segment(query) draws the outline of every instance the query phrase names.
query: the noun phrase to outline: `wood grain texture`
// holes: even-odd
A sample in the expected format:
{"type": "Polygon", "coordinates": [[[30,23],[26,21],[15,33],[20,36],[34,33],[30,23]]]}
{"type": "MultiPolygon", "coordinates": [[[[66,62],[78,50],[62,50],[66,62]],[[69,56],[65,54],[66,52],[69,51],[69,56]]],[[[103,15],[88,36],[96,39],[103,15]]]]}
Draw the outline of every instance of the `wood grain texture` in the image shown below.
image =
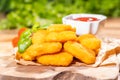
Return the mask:
{"type": "Polygon", "coordinates": [[[95,80],[99,79],[101,80],[108,79],[106,80],[114,79],[118,76],[114,75],[117,71],[116,66],[113,66],[99,67],[94,68],[90,67],[85,67],[83,66],[79,67],[75,66],[63,67],[45,66],[41,66],[43,65],[37,66],[25,66],[17,64],[15,62],[13,58],[9,56],[4,56],[4,58],[3,56],[1,60],[0,58],[0,63],[3,63],[1,64],[0,65],[0,79],[3,80],[95,80]]]}
{"type": "Polygon", "coordinates": [[[20,65],[15,62],[14,56],[12,50],[13,49],[10,42],[1,42],[0,44],[5,45],[0,47],[0,55],[1,53],[0,58],[0,80],[102,80],[106,79],[108,80],[112,79],[110,80],[115,80],[117,77],[118,72],[118,68],[116,68],[116,65],[110,66],[93,67],[89,67],[81,66],[72,65],[67,67],[63,67],[47,66],[41,66],[43,65],[37,66],[28,66],[20,65]]]}
{"type": "Polygon", "coordinates": [[[1,30],[0,33],[0,42],[4,42],[11,41],[16,35],[17,37],[17,34],[18,30],[14,29],[16,30],[1,30]]]}
{"type": "Polygon", "coordinates": [[[105,27],[108,28],[119,28],[120,30],[120,18],[109,18],[106,20],[105,27]]]}
{"type": "MultiPolygon", "coordinates": [[[[116,66],[97,67],[93,68],[87,67],[71,66],[67,67],[63,67],[45,66],[25,66],[17,64],[16,63],[14,60],[13,53],[12,51],[13,47],[12,48],[11,42],[12,38],[16,36],[17,34],[17,30],[7,30],[3,31],[0,31],[0,80],[98,80],[105,80],[103,79],[112,80],[117,80],[117,77],[113,74],[115,74],[119,71],[116,68],[116,66]],[[93,77],[92,74],[95,74],[93,77]],[[101,75],[101,77],[99,76],[97,75],[101,75]],[[99,74],[102,73],[104,74],[99,74]],[[112,71],[112,75],[111,73],[112,71]]],[[[110,25],[108,25],[105,26],[100,28],[97,33],[96,35],[98,36],[105,37],[120,38],[120,28],[116,27],[105,27],[110,25]]],[[[119,78],[118,80],[120,79],[120,76],[119,78]]]]}

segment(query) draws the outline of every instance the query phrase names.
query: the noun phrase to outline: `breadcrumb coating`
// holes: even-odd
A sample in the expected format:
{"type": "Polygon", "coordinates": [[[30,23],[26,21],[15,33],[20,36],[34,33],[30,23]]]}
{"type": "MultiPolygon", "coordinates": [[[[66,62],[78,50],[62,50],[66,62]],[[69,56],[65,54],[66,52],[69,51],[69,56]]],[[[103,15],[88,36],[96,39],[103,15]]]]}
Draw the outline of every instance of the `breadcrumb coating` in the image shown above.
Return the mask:
{"type": "Polygon", "coordinates": [[[48,33],[47,30],[38,30],[37,32],[33,33],[32,38],[32,43],[35,44],[39,44],[45,42],[45,37],[47,34],[48,33]]]}
{"type": "Polygon", "coordinates": [[[61,43],[71,40],[76,40],[77,36],[76,36],[75,32],[71,31],[63,31],[61,32],[50,32],[46,37],[46,41],[51,42],[63,42],[61,43]]]}
{"type": "Polygon", "coordinates": [[[87,38],[81,41],[81,43],[82,45],[90,49],[95,50],[99,49],[101,46],[101,41],[99,39],[95,38],[87,38]]]}
{"type": "Polygon", "coordinates": [[[73,28],[69,25],[61,24],[53,24],[51,25],[46,29],[51,32],[55,32],[68,31],[74,31],[75,33],[75,28],[73,28]]]}
{"type": "Polygon", "coordinates": [[[68,52],[81,61],[87,64],[91,64],[94,63],[96,58],[95,57],[92,53],[80,44],[80,43],[68,41],[68,43],[67,41],[64,45],[65,52],[66,50],[68,52]]]}
{"type": "Polygon", "coordinates": [[[85,39],[88,38],[95,38],[95,35],[91,34],[82,34],[84,35],[80,35],[77,39],[78,42],[80,42],[85,39]]]}
{"type": "Polygon", "coordinates": [[[24,55],[23,59],[27,60],[34,60],[35,57],[45,54],[53,54],[57,52],[61,51],[62,47],[62,44],[58,42],[46,42],[48,43],[35,44],[31,45],[25,52],[24,54],[23,52],[23,57],[24,55]],[[28,58],[30,59],[25,59],[28,58]],[[31,59],[30,58],[31,56],[31,59]]]}
{"type": "Polygon", "coordinates": [[[37,57],[37,62],[41,64],[46,65],[59,66],[66,66],[70,65],[71,61],[72,63],[73,57],[73,56],[67,52],[59,52],[61,53],[56,53],[51,55],[47,54],[49,55],[44,55],[37,57]]]}

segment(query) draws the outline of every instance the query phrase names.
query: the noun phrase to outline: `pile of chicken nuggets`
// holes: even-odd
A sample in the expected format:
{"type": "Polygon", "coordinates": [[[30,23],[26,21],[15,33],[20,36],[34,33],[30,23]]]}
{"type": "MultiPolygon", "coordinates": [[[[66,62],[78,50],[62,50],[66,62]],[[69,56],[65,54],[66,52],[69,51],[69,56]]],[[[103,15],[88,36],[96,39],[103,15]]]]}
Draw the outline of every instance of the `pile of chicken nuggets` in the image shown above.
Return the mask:
{"type": "Polygon", "coordinates": [[[59,24],[52,24],[45,30],[39,30],[33,34],[31,38],[32,38],[32,44],[31,46],[27,48],[27,50],[23,53],[22,54],[18,52],[15,54],[17,54],[16,59],[23,59],[29,61],[34,61],[43,65],[61,66],[69,66],[75,58],[82,62],[86,64],[93,64],[95,62],[96,58],[97,55],[101,46],[101,42],[97,37],[96,39],[95,35],[90,34],[86,34],[78,36],[76,34],[75,29],[70,26],[71,25],[59,24]]]}

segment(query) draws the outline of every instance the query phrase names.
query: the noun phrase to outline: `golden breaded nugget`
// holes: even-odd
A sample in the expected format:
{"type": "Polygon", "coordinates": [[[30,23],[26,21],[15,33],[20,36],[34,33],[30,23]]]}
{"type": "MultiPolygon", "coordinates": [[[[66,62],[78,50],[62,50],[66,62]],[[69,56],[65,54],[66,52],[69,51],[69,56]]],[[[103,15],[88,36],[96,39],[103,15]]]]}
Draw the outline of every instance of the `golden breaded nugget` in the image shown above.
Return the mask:
{"type": "Polygon", "coordinates": [[[35,57],[45,54],[52,54],[58,52],[62,49],[62,44],[58,42],[47,42],[45,43],[37,44],[33,44],[29,47],[28,48],[23,54],[23,56],[24,56],[26,57],[22,57],[26,60],[34,60],[35,57]]]}
{"type": "Polygon", "coordinates": [[[69,52],[70,53],[75,57],[81,61],[87,64],[91,64],[95,62],[96,58],[95,57],[92,53],[80,44],[76,42],[73,42],[69,41],[65,43],[64,46],[65,51],[69,52]]]}
{"type": "Polygon", "coordinates": [[[83,47],[87,49],[86,50],[92,54],[94,56],[98,55],[97,54],[95,51],[85,47],[83,47]]]}
{"type": "Polygon", "coordinates": [[[37,62],[43,64],[43,65],[47,65],[60,66],[67,66],[72,62],[73,58],[73,56],[67,52],[59,52],[61,53],[57,53],[50,55],[44,55],[37,57],[37,62]]]}
{"type": "Polygon", "coordinates": [[[50,42],[49,41],[51,42],[52,41],[55,42],[53,41],[58,42],[65,42],[71,40],[76,40],[77,37],[75,32],[71,31],[64,31],[60,32],[50,32],[46,37],[46,41],[50,42]]]}
{"type": "Polygon", "coordinates": [[[46,29],[51,32],[51,31],[54,32],[69,31],[74,31],[75,33],[75,28],[73,28],[69,25],[61,24],[53,24],[51,25],[46,29]]]}
{"type": "Polygon", "coordinates": [[[23,59],[29,61],[27,60],[31,61],[35,59],[35,57],[31,56],[25,52],[23,53],[21,53],[17,52],[15,56],[17,60],[23,59]]]}
{"type": "Polygon", "coordinates": [[[27,61],[30,61],[35,60],[35,56],[32,56],[26,52],[25,52],[23,53],[22,54],[22,58],[27,61]]]}
{"type": "Polygon", "coordinates": [[[77,41],[81,42],[83,39],[90,38],[95,38],[95,35],[91,34],[82,34],[84,35],[80,35],[77,39],[77,41]]]}
{"type": "Polygon", "coordinates": [[[18,52],[16,52],[15,57],[18,61],[19,60],[22,58],[22,54],[18,52]]]}
{"type": "Polygon", "coordinates": [[[95,50],[94,51],[96,56],[97,56],[100,50],[100,48],[95,50]]]}
{"type": "Polygon", "coordinates": [[[85,38],[87,39],[83,39],[81,42],[82,45],[90,49],[96,50],[100,48],[101,46],[101,41],[99,39],[95,38],[85,38]]]}
{"type": "Polygon", "coordinates": [[[37,32],[33,33],[32,39],[32,43],[35,44],[39,44],[44,42],[45,40],[45,38],[48,32],[46,31],[48,30],[38,30],[37,32]]]}

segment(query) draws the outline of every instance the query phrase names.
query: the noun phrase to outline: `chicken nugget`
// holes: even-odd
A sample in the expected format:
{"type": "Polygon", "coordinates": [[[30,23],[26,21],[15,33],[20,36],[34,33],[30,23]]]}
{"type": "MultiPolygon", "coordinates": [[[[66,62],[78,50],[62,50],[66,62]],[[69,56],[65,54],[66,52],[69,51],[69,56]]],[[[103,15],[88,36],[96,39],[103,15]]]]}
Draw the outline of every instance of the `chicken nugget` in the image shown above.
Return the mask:
{"type": "Polygon", "coordinates": [[[44,42],[45,41],[45,37],[47,34],[48,33],[47,30],[38,30],[37,32],[33,33],[32,39],[32,43],[35,44],[39,44],[44,42]]]}
{"type": "Polygon", "coordinates": [[[34,60],[35,57],[45,54],[52,54],[58,52],[62,49],[62,44],[58,42],[50,42],[52,43],[48,42],[47,43],[35,44],[33,44],[29,47],[28,48],[23,54],[24,57],[22,57],[26,60],[34,60]]]}
{"type": "Polygon", "coordinates": [[[63,42],[61,43],[71,40],[76,40],[77,37],[75,32],[71,31],[64,31],[60,32],[50,32],[46,37],[46,41],[50,42],[52,41],[55,42],[53,41],[58,42],[63,42]]]}
{"type": "Polygon", "coordinates": [[[100,50],[100,48],[95,50],[94,51],[96,56],[97,56],[100,50]]]}
{"type": "Polygon", "coordinates": [[[95,50],[92,50],[88,48],[84,47],[84,48],[94,56],[98,55],[97,54],[95,50]]]}
{"type": "Polygon", "coordinates": [[[17,52],[15,56],[16,59],[18,60],[23,59],[29,61],[27,60],[31,61],[35,59],[35,57],[31,56],[27,53],[26,52],[22,53],[17,52]]]}
{"type": "Polygon", "coordinates": [[[75,28],[73,28],[69,25],[61,24],[55,24],[51,25],[46,29],[51,32],[51,31],[55,32],[68,31],[74,31],[75,33],[75,28]]]}
{"type": "Polygon", "coordinates": [[[95,50],[99,49],[101,46],[101,41],[97,38],[87,38],[81,41],[81,43],[82,45],[90,49],[95,50]]]}
{"type": "Polygon", "coordinates": [[[84,35],[80,35],[77,39],[78,42],[80,42],[84,39],[89,38],[95,38],[95,35],[91,34],[82,34],[84,35]]]}
{"type": "Polygon", "coordinates": [[[26,52],[25,52],[23,53],[22,54],[22,58],[27,61],[30,61],[35,60],[35,56],[32,56],[26,52]]]}
{"type": "Polygon", "coordinates": [[[70,65],[71,61],[72,63],[73,57],[73,56],[67,52],[59,52],[61,53],[57,53],[49,55],[44,55],[37,57],[37,62],[44,65],[48,65],[59,66],[66,66],[70,65]]]}
{"type": "Polygon", "coordinates": [[[19,60],[22,58],[22,54],[18,52],[16,52],[15,57],[18,61],[19,60]]]}
{"type": "Polygon", "coordinates": [[[65,43],[64,46],[65,51],[66,51],[73,55],[74,57],[87,64],[91,64],[95,62],[96,58],[91,52],[92,51],[87,50],[84,46],[83,47],[80,43],[74,42],[69,41],[65,43]]]}

